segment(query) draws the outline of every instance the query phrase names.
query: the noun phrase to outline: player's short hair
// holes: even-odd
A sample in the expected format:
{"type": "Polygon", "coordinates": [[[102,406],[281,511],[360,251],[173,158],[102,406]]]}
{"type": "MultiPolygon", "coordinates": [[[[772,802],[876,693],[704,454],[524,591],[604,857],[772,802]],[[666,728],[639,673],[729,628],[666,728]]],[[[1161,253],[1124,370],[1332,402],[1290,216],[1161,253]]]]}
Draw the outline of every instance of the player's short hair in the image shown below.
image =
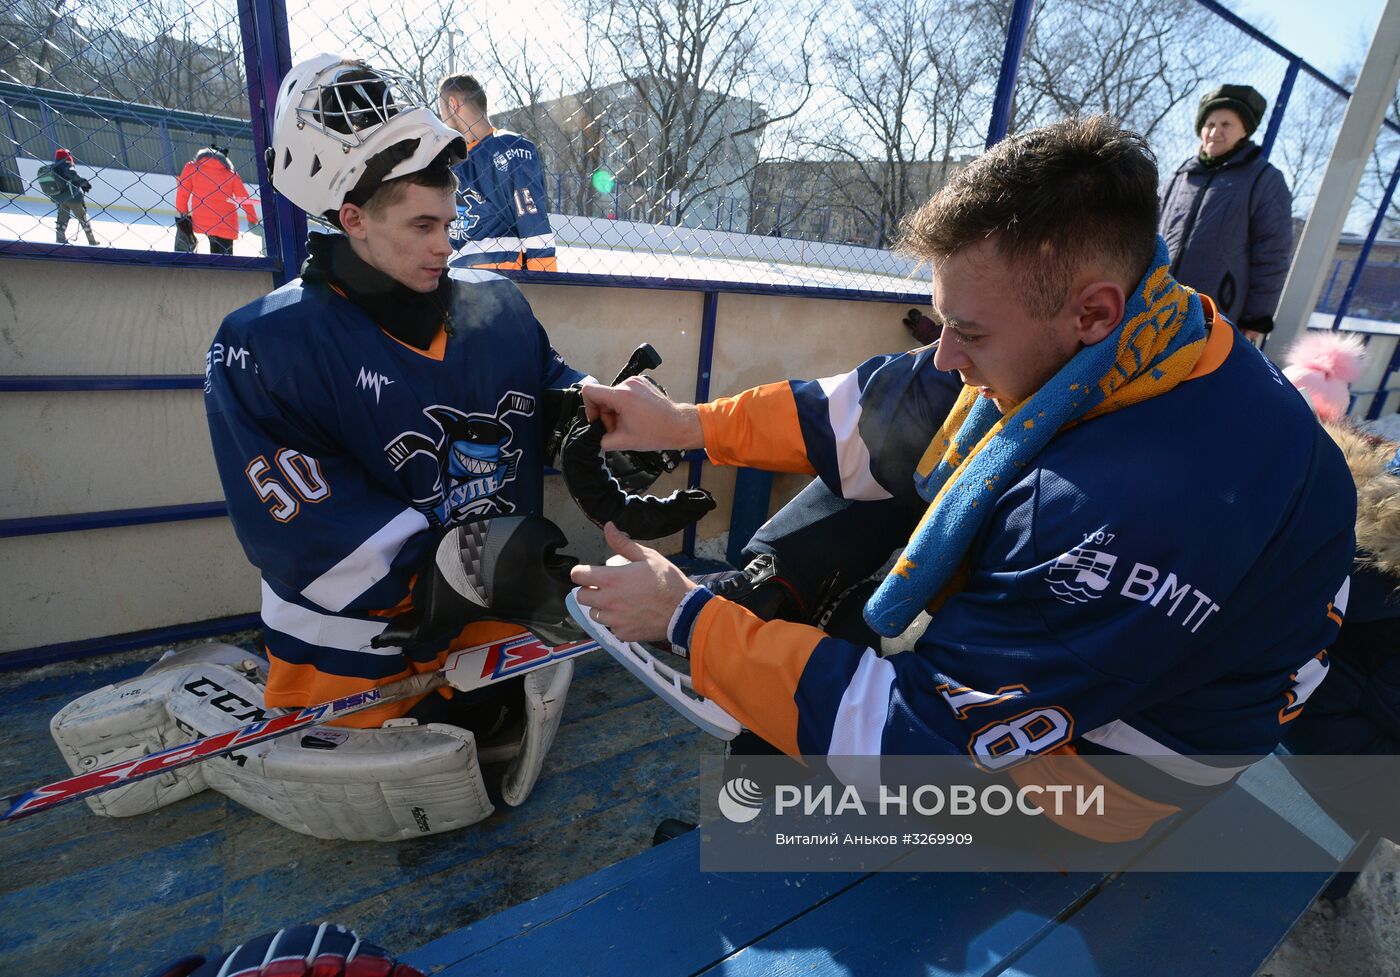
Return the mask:
{"type": "MultiPolygon", "coordinates": [[[[372,157],[354,188],[344,196],[343,203],[354,204],[377,216],[399,200],[410,185],[456,190],[459,182],[450,167],[453,159],[450,146],[424,168],[392,179],[383,179],[383,175],[404,159],[411,157],[417,146],[417,139],[399,143],[372,157]]],[[[329,211],[323,216],[336,228],[343,230],[337,211],[329,211]]]]}
{"type": "Polygon", "coordinates": [[[401,177],[381,182],[362,205],[367,212],[378,215],[385,209],[402,199],[409,185],[414,185],[437,189],[449,189],[455,192],[458,186],[457,178],[448,165],[435,163],[427,167],[401,177]]]}
{"type": "Polygon", "coordinates": [[[439,83],[438,90],[439,96],[453,95],[472,105],[484,116],[487,112],[487,98],[484,88],[471,74],[454,74],[443,77],[439,83]]]}
{"type": "Polygon", "coordinates": [[[983,240],[993,240],[999,255],[1026,270],[1026,287],[1021,297],[1023,309],[1036,318],[1049,319],[1063,306],[1075,276],[1088,261],[1106,261],[1128,290],[1134,287],[1146,270],[1154,254],[1157,231],[1157,164],[1144,139],[1105,114],[1062,121],[1005,139],[957,173],[924,206],[904,220],[899,247],[919,258],[937,262],[983,240]]]}

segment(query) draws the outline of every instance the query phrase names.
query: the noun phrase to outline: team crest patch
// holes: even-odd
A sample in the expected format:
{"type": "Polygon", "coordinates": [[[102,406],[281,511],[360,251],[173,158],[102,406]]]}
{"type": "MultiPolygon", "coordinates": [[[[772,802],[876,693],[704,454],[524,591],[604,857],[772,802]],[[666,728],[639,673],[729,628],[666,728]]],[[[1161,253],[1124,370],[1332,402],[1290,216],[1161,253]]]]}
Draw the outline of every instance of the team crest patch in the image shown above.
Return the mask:
{"type": "Polygon", "coordinates": [[[394,471],[402,469],[412,458],[422,455],[432,458],[438,467],[432,495],[414,501],[414,505],[438,525],[448,526],[469,518],[514,511],[514,504],[498,496],[502,488],[516,478],[522,450],[508,451],[515,433],[505,418],[509,415],[533,416],[537,400],[531,396],[511,390],[501,398],[494,413],[468,413],[443,405],[434,405],[422,411],[439,430],[435,437],[412,430],[399,435],[384,448],[394,471]]]}
{"type": "Polygon", "coordinates": [[[493,163],[496,169],[502,172],[506,171],[508,167],[508,159],[503,155],[499,153],[493,155],[493,163]]]}
{"type": "Polygon", "coordinates": [[[1073,548],[1056,559],[1051,565],[1047,573],[1051,592],[1061,601],[1071,604],[1084,603],[1102,596],[1110,584],[1110,576],[1117,562],[1117,556],[1109,553],[1080,546],[1073,548]]]}

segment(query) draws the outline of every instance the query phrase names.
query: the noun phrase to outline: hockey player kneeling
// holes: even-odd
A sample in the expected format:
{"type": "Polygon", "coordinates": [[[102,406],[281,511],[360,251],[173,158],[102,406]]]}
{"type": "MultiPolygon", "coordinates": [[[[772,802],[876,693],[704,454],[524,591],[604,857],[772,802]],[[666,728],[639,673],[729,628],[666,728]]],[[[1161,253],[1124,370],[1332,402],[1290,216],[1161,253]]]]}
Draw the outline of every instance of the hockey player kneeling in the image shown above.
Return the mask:
{"type": "MultiPolygon", "coordinates": [[[[523,692],[488,698],[500,705],[494,711],[474,702],[472,711],[493,719],[487,730],[412,718],[391,719],[378,729],[317,728],[276,739],[86,798],[95,813],[115,817],[146,813],[211,787],[289,829],[326,839],[395,840],[462,827],[492,814],[492,791],[509,805],[520,805],[532,790],[561,720],[574,663],[568,660],[523,675],[523,692]],[[493,778],[489,792],[483,769],[493,778]]],[[[444,639],[479,621],[497,621],[524,626],[546,644],[557,645],[582,637],[563,607],[574,559],[557,551],[566,541],[555,525],[539,516],[510,516],[463,525],[445,533],[415,588],[415,609],[391,621],[376,642],[431,656],[444,639]]],[[[166,655],[140,676],[91,692],[62,709],[50,723],[53,736],[74,774],[132,759],[279,714],[263,705],[268,663],[228,644],[213,644],[166,655]]]]}
{"type": "MultiPolygon", "coordinates": [[[[456,181],[451,169],[467,146],[396,78],[361,62],[325,54],[296,65],[279,83],[267,164],[272,187],[327,230],[311,235],[301,276],[225,317],[206,358],[205,403],[214,455],[234,531],[261,579],[265,664],[176,657],[136,682],[59,717],[56,733],[73,763],[95,764],[106,749],[142,750],[191,738],[179,724],[201,734],[239,724],[258,709],[309,707],[439,670],[452,652],[524,634],[508,614],[488,614],[411,639],[423,617],[439,544],[473,523],[492,519],[482,559],[507,555],[499,520],[529,520],[542,509],[546,440],[556,423],[549,404],[586,377],[563,361],[515,283],[489,271],[447,268],[456,181]]],[[[563,708],[572,670],[567,661],[468,693],[444,687],[422,696],[381,703],[324,727],[94,799],[103,813],[137,813],[209,785],[293,829],[331,838],[392,839],[448,830],[489,816],[494,799],[521,804],[534,785],[563,708]]],[[[491,605],[512,588],[493,587],[491,605]]]]}

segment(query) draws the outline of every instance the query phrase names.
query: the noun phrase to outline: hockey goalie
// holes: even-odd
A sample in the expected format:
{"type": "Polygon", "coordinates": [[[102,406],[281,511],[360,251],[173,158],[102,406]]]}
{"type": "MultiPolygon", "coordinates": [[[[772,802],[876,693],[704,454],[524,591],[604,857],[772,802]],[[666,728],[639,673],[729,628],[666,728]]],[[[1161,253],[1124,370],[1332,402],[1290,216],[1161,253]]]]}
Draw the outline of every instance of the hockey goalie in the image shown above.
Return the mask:
{"type": "MultiPolygon", "coordinates": [[[[280,85],[267,167],[276,190],[330,230],[311,235],[301,277],[225,318],[207,358],[205,398],[213,448],[233,525],[249,561],[260,570],[265,657],[220,644],[169,655],[133,679],[85,695],[55,715],[50,730],[74,774],[93,773],[298,710],[379,693],[423,677],[426,694],[395,694],[320,725],[213,754],[208,762],[159,768],[68,795],[106,816],[139,815],[211,787],[294,831],[335,839],[392,840],[451,830],[527,800],[561,721],[574,663],[559,651],[584,636],[564,609],[573,559],[559,552],[566,539],[540,512],[546,456],[558,451],[570,492],[595,522],[614,521],[641,539],[670,534],[715,506],[706,492],[685,489],[664,500],[634,494],[677,461],[660,453],[634,452],[609,467],[578,400],[583,374],[565,365],[514,283],[489,271],[448,269],[455,178],[450,169],[466,148],[430,111],[405,99],[401,81],[358,61],[324,54],[294,67],[280,85]],[[486,666],[460,682],[464,657],[486,656],[486,666]]],[[[42,787],[17,803],[7,817],[54,804],[60,793],[42,787]]],[[[660,359],[644,346],[621,376],[634,375],[660,359]]]]}

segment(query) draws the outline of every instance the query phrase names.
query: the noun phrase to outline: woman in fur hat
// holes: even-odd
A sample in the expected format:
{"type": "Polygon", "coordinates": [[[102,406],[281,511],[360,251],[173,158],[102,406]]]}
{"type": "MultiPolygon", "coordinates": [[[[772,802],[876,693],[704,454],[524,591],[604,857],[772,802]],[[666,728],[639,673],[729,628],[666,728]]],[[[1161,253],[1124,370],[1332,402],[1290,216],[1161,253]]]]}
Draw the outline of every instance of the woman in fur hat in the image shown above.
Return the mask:
{"type": "Polygon", "coordinates": [[[1291,194],[1282,173],[1267,161],[1260,147],[1250,139],[1263,120],[1267,102],[1257,90],[1245,85],[1223,85],[1201,97],[1195,125],[1201,141],[1198,153],[1182,163],[1162,190],[1159,228],[1172,256],[1171,274],[1179,281],[1213,297],[1221,313],[1240,328],[1251,341],[1272,330],[1275,311],[1288,268],[1292,245],[1291,194]]]}

